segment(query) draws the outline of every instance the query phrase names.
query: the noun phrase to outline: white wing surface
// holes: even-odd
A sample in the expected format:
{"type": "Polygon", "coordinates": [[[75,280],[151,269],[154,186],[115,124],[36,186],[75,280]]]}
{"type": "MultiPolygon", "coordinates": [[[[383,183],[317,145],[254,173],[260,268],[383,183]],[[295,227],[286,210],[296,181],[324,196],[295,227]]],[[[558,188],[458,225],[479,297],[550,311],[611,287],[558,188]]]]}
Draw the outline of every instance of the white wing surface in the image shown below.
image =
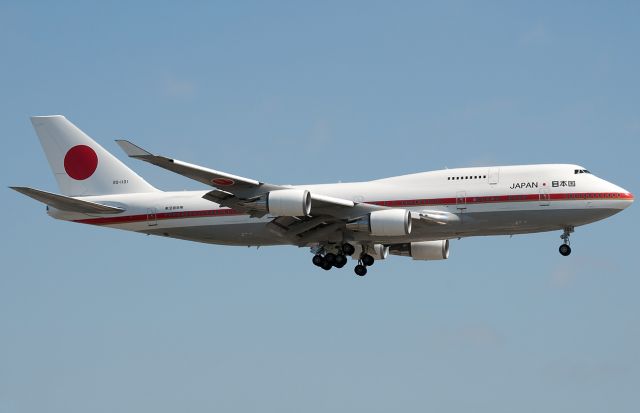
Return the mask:
{"type": "MultiPolygon", "coordinates": [[[[290,186],[276,185],[215,170],[159,155],[155,155],[126,140],[115,140],[124,151],[130,157],[147,162],[216,188],[206,194],[203,198],[224,206],[240,210],[257,217],[265,215],[264,211],[255,209],[255,201],[269,192],[290,189],[290,186]]],[[[322,216],[340,220],[358,217],[372,211],[387,208],[374,205],[356,203],[350,200],[328,196],[323,194],[311,193],[312,206],[310,214],[314,217],[322,216]]]]}

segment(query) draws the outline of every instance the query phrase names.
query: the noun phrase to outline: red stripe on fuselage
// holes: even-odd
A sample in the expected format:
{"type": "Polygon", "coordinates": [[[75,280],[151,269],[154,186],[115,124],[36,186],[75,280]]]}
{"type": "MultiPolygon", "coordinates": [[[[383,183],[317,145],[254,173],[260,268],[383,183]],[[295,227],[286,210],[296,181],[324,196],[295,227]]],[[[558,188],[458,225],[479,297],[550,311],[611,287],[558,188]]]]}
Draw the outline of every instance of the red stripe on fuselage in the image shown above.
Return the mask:
{"type": "Polygon", "coordinates": [[[472,196],[456,198],[455,197],[447,198],[423,199],[382,201],[366,202],[368,203],[382,206],[397,207],[407,206],[438,205],[471,204],[499,203],[522,202],[529,202],[543,200],[561,200],[565,201],[603,199],[633,199],[632,194],[607,192],[605,193],[560,193],[546,194],[538,193],[534,194],[512,195],[486,196],[472,196]]]}
{"type": "MultiPolygon", "coordinates": [[[[566,193],[511,195],[489,196],[477,196],[463,197],[403,200],[381,201],[373,201],[365,203],[382,206],[395,207],[438,206],[464,204],[469,205],[495,203],[505,203],[547,201],[612,200],[634,200],[633,195],[629,193],[607,193],[566,193]]],[[[124,224],[152,220],[159,220],[230,216],[247,215],[246,213],[227,208],[222,209],[170,212],[159,212],[155,213],[74,220],[74,222],[96,225],[124,224]]]]}
{"type": "Polygon", "coordinates": [[[188,218],[211,217],[245,215],[244,213],[227,208],[222,208],[222,209],[191,211],[169,212],[162,212],[124,216],[118,216],[99,218],[94,218],[75,220],[74,222],[90,224],[103,225],[128,223],[144,221],[156,219],[156,220],[177,219],[188,218]]]}

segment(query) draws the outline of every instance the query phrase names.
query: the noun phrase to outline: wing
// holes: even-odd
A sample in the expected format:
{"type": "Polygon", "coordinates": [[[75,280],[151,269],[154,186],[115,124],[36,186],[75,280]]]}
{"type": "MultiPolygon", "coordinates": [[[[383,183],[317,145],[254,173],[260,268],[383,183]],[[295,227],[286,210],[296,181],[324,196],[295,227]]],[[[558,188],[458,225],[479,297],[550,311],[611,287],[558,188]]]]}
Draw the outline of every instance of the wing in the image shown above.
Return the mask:
{"type": "Polygon", "coordinates": [[[86,201],[44,191],[26,187],[9,187],[15,190],[38,201],[57,209],[64,211],[97,214],[111,214],[124,212],[123,209],[93,202],[86,201]]]}
{"type": "MultiPolygon", "coordinates": [[[[224,206],[248,212],[256,212],[252,215],[260,216],[259,211],[252,210],[251,203],[268,192],[292,188],[290,186],[276,185],[215,170],[166,157],[153,154],[126,140],[115,140],[129,157],[147,162],[216,188],[203,196],[206,199],[224,206]]],[[[311,193],[313,215],[326,214],[341,217],[345,215],[344,209],[350,210],[356,206],[366,204],[357,204],[353,201],[315,193],[311,193]]],[[[352,212],[358,213],[362,208],[358,208],[354,211],[350,211],[347,215],[352,215],[352,212]]]]}
{"type": "MultiPolygon", "coordinates": [[[[141,160],[190,178],[215,188],[204,195],[203,198],[223,206],[244,212],[253,217],[260,217],[267,215],[265,211],[257,207],[257,203],[263,195],[273,191],[292,189],[292,186],[275,185],[211,169],[151,153],[126,140],[116,141],[129,157],[141,160]]],[[[344,230],[347,221],[367,215],[371,212],[390,208],[384,206],[358,202],[311,192],[311,213],[303,217],[275,216],[268,227],[276,234],[286,238],[292,243],[302,245],[311,240],[329,236],[333,232],[344,230]]],[[[424,214],[414,215],[415,219],[434,224],[445,224],[454,220],[455,215],[436,211],[424,211],[424,214]]]]}
{"type": "Polygon", "coordinates": [[[286,187],[268,184],[251,179],[207,168],[151,153],[126,140],[116,140],[117,144],[121,147],[128,156],[137,159],[147,162],[205,184],[219,189],[224,192],[231,193],[237,197],[246,199],[260,195],[273,190],[283,189],[286,187]]]}

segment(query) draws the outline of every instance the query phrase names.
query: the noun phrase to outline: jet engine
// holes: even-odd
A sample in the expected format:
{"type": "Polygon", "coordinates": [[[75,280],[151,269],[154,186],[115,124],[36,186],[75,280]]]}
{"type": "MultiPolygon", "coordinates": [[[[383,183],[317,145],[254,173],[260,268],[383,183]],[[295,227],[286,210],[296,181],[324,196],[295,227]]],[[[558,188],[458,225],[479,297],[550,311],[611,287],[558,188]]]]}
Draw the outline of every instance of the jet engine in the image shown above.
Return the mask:
{"type": "Polygon", "coordinates": [[[449,240],[439,240],[435,241],[425,241],[389,245],[389,253],[393,255],[408,256],[412,257],[415,260],[438,260],[447,259],[449,255],[449,240]]]}
{"type": "Polygon", "coordinates": [[[311,195],[309,191],[300,189],[285,189],[281,190],[272,191],[256,200],[246,204],[262,211],[265,211],[274,216],[309,216],[311,209],[311,195]]]}
{"type": "Polygon", "coordinates": [[[390,209],[371,212],[366,216],[346,224],[346,228],[353,231],[363,232],[367,232],[371,235],[376,236],[402,236],[409,235],[411,231],[411,212],[405,209],[390,209]]]}

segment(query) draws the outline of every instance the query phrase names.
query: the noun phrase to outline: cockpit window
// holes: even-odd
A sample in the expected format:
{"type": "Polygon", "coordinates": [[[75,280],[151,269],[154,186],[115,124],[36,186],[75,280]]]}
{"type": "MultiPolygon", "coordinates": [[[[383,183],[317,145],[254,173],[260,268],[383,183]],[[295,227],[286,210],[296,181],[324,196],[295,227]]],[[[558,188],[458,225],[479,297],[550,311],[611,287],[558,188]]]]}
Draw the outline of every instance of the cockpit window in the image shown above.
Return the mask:
{"type": "Polygon", "coordinates": [[[590,171],[589,171],[585,169],[575,169],[574,172],[574,174],[580,174],[585,173],[590,174],[590,171]]]}

